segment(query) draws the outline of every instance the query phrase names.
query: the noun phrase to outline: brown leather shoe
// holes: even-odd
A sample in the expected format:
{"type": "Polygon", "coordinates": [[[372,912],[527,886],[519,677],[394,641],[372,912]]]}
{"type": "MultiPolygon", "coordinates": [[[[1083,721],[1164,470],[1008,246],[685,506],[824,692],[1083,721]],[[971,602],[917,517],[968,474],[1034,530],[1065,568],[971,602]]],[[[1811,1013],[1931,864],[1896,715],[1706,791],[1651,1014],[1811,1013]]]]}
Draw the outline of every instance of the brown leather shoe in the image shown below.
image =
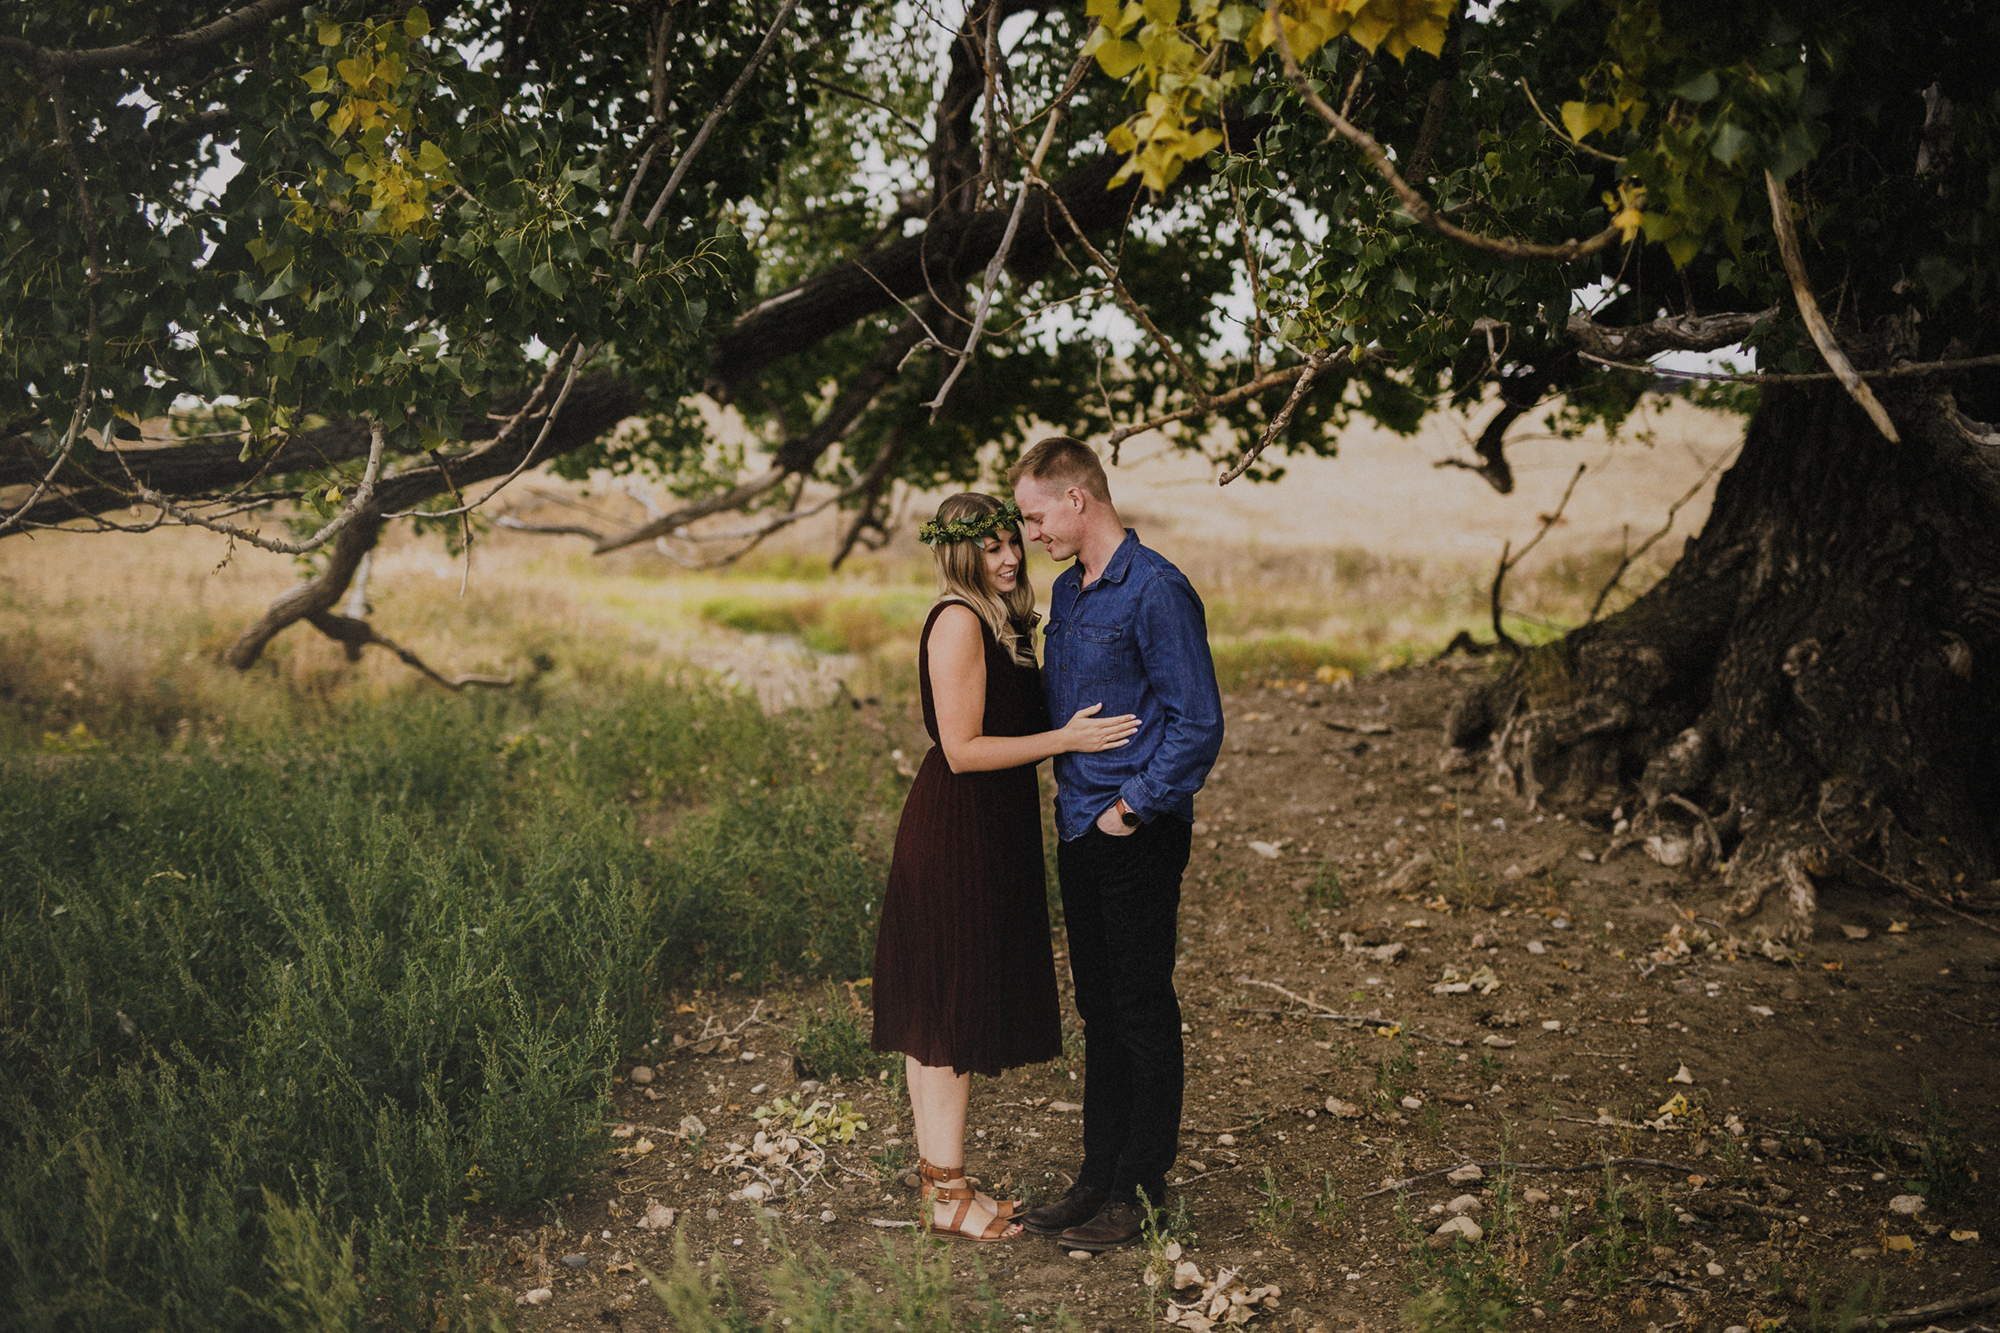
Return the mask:
{"type": "Polygon", "coordinates": [[[1020,1219],[1028,1231],[1040,1235],[1057,1235],[1092,1219],[1103,1207],[1108,1197],[1108,1190],[1075,1184],[1059,1199],[1029,1210],[1020,1219]]]}
{"type": "Polygon", "coordinates": [[[1142,1231],[1144,1215],[1135,1203],[1122,1200],[1110,1200],[1091,1220],[1060,1233],[1059,1243],[1063,1248],[1098,1253],[1125,1246],[1139,1239],[1142,1231]]]}

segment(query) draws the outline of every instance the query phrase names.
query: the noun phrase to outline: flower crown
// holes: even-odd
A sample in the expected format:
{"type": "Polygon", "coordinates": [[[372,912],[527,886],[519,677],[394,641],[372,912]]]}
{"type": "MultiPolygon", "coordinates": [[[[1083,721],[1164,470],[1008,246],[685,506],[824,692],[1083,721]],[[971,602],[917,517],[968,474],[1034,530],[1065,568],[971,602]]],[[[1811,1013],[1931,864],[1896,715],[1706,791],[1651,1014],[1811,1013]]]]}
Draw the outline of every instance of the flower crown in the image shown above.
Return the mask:
{"type": "Polygon", "coordinates": [[[1014,500],[1008,499],[995,511],[947,521],[933,520],[923,523],[918,532],[919,541],[929,546],[969,541],[982,541],[999,529],[1019,526],[1022,521],[1021,511],[1014,500]]]}

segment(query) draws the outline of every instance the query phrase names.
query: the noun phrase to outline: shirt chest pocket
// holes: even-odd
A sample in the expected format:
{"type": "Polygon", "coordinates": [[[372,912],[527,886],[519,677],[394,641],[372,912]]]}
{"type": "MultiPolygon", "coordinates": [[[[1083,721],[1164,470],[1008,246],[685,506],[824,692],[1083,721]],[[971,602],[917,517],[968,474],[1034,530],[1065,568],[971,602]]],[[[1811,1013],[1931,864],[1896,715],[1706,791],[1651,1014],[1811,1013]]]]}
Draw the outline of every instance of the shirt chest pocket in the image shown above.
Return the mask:
{"type": "Polygon", "coordinates": [[[1068,647],[1068,666],[1078,681],[1129,681],[1137,672],[1134,642],[1126,626],[1118,625],[1101,625],[1072,621],[1065,628],[1070,640],[1068,647]]]}

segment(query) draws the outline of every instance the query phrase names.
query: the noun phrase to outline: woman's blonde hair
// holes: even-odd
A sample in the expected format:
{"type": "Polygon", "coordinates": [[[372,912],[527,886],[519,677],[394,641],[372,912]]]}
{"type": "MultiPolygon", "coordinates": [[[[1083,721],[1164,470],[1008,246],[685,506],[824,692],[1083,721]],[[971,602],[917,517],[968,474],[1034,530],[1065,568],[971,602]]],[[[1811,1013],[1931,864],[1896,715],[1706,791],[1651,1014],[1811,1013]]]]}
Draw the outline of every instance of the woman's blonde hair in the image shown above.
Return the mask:
{"type": "MultiPolygon", "coordinates": [[[[931,547],[942,598],[954,597],[965,601],[986,624],[999,644],[1024,666],[1036,664],[1032,630],[1038,620],[1034,593],[1027,577],[1025,551],[1016,525],[999,526],[991,535],[1004,541],[1013,540],[1022,550],[1022,561],[1013,590],[1004,593],[994,586],[986,565],[983,541],[942,542],[931,547]]],[[[999,513],[1003,502],[982,493],[962,493],[946,498],[937,509],[936,519],[939,524],[999,513]]]]}

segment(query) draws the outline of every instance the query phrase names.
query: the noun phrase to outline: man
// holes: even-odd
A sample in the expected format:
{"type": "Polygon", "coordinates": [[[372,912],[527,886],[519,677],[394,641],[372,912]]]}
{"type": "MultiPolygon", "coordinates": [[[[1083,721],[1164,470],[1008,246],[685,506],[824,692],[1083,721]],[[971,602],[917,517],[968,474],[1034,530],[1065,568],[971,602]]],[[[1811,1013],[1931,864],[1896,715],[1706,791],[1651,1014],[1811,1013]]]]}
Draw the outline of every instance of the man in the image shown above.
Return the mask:
{"type": "Polygon", "coordinates": [[[1185,1080],[1180,1011],[1173,983],[1181,880],[1190,856],[1193,798],[1217,757],[1224,728],[1201,601],[1183,575],[1124,526],[1112,504],[1104,471],[1094,452],[1074,438],[1054,437],[1037,442],[1010,473],[1027,540],[1043,544],[1053,560],[1077,560],[1054,583],[1045,640],[1044,681],[1051,717],[1070,717],[1077,708],[1102,702],[1104,714],[1136,713],[1142,723],[1129,745],[1099,753],[1056,756],[1058,867],[1077,1008],[1085,1026],[1084,1159],[1074,1184],[1062,1198],[1027,1212],[1023,1223],[1035,1233],[1059,1235],[1063,1247],[1097,1252],[1132,1242],[1141,1231],[1140,1194],[1159,1207],[1177,1147],[1185,1080]]]}

